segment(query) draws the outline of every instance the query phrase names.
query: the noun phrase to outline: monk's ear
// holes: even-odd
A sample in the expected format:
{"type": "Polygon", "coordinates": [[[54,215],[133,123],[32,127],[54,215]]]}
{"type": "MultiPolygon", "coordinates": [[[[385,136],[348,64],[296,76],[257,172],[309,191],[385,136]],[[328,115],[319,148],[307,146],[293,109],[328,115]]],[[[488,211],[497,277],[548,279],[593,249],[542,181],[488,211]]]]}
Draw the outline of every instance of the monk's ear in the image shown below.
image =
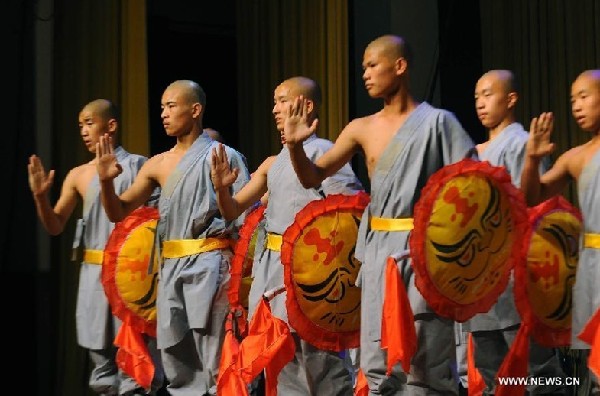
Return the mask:
{"type": "Polygon", "coordinates": [[[408,63],[405,57],[399,57],[396,61],[397,74],[400,75],[406,73],[407,69],[408,69],[408,63]]]}
{"type": "Polygon", "coordinates": [[[313,112],[314,110],[314,101],[309,99],[307,99],[307,109],[309,114],[313,112]]]}
{"type": "Polygon", "coordinates": [[[202,114],[203,110],[203,105],[198,102],[195,102],[192,107],[193,115],[194,117],[198,117],[202,114]]]}
{"type": "Polygon", "coordinates": [[[118,127],[118,121],[114,118],[112,118],[108,120],[108,131],[112,134],[114,134],[116,131],[118,127]]]}
{"type": "Polygon", "coordinates": [[[515,107],[519,97],[517,92],[510,92],[508,95],[508,108],[511,109],[515,107]]]}

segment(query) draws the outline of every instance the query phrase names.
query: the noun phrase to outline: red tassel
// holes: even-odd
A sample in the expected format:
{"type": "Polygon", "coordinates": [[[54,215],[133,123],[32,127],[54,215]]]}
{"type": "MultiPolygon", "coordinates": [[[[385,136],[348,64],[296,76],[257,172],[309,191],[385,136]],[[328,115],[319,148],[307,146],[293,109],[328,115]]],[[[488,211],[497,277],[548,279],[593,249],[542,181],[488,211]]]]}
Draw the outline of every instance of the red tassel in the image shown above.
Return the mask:
{"type": "Polygon", "coordinates": [[[383,305],[382,322],[381,348],[387,350],[387,375],[391,374],[393,366],[398,362],[400,362],[405,373],[409,373],[411,360],[416,352],[417,344],[417,338],[414,323],[414,318],[404,285],[401,280],[398,271],[396,260],[388,256],[385,276],[386,278],[385,296],[383,305]]]}
{"type": "MultiPolygon", "coordinates": [[[[524,324],[522,324],[509,351],[497,373],[497,378],[525,378],[528,374],[529,350],[529,328],[524,324]]],[[[525,394],[525,384],[513,385],[497,384],[495,396],[516,396],[525,394]]]]}
{"type": "Polygon", "coordinates": [[[217,380],[217,393],[220,395],[231,395],[248,396],[247,386],[241,377],[239,371],[239,344],[237,339],[233,333],[232,322],[233,324],[233,312],[229,312],[226,324],[226,332],[222,348],[218,379],[217,380]]]}
{"type": "Polygon", "coordinates": [[[368,396],[369,390],[368,386],[368,382],[364,373],[361,368],[359,369],[357,377],[357,381],[355,386],[354,395],[355,396],[368,396]]]}
{"type": "Polygon", "coordinates": [[[583,330],[577,337],[583,341],[591,345],[591,349],[588,361],[588,368],[598,377],[600,377],[600,310],[599,308],[586,325],[583,330]]]}
{"type": "Polygon", "coordinates": [[[273,316],[267,301],[262,298],[249,324],[248,335],[241,341],[239,358],[240,364],[240,373],[245,382],[249,383],[265,369],[266,396],[277,396],[277,377],[282,368],[294,358],[296,346],[287,324],[280,319],[273,316]]]}
{"type": "Polygon", "coordinates": [[[153,362],[141,332],[135,331],[131,325],[127,322],[123,322],[115,338],[114,343],[118,348],[116,359],[117,364],[121,370],[131,377],[141,386],[146,390],[150,389],[155,370],[153,362]]]}
{"type": "Polygon", "coordinates": [[[469,396],[481,396],[486,387],[485,381],[475,365],[475,361],[474,352],[475,351],[473,337],[471,333],[468,334],[467,357],[467,364],[468,386],[468,392],[469,396]]]}

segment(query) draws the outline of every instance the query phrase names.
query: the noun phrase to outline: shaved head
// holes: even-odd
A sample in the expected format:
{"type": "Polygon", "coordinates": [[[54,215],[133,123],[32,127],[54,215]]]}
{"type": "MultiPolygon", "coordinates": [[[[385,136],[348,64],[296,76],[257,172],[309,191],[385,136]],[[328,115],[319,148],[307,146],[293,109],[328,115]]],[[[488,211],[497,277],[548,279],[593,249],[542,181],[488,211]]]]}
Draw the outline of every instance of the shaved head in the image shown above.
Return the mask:
{"type": "Polygon", "coordinates": [[[204,91],[201,86],[197,83],[193,81],[189,80],[178,80],[171,83],[166,89],[176,89],[180,92],[181,96],[186,102],[191,104],[196,103],[200,103],[204,107],[206,104],[206,95],[204,91]]]}
{"type": "Polygon", "coordinates": [[[518,88],[514,74],[510,70],[500,69],[492,70],[487,72],[481,76],[480,81],[487,78],[492,78],[496,80],[500,85],[505,93],[518,92],[518,88]]]}
{"type": "Polygon", "coordinates": [[[391,60],[395,60],[399,58],[405,58],[408,64],[412,64],[412,51],[406,41],[402,37],[395,35],[385,35],[380,37],[379,37],[368,44],[366,50],[376,50],[391,60]]]}
{"type": "Polygon", "coordinates": [[[592,83],[596,88],[596,89],[600,90],[600,69],[590,69],[583,72],[578,76],[577,80],[584,79],[585,79],[592,83]]]}
{"type": "Polygon", "coordinates": [[[322,93],[320,88],[318,84],[313,80],[309,78],[301,76],[296,76],[285,80],[281,85],[286,85],[289,87],[291,96],[299,96],[301,95],[313,101],[316,107],[320,107],[322,100],[322,93]]]}
{"type": "Polygon", "coordinates": [[[110,101],[106,99],[97,99],[92,101],[85,105],[82,111],[87,110],[93,114],[97,115],[106,121],[113,119],[119,121],[119,112],[117,107],[110,101]]]}

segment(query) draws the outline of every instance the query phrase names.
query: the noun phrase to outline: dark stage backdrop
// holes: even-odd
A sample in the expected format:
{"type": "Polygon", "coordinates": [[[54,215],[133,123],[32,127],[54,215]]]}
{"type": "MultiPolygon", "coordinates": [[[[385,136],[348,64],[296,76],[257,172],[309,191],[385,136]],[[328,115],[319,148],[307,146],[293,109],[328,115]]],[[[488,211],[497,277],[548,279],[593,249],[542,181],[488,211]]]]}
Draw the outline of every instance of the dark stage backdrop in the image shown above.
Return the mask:
{"type": "MultiPolygon", "coordinates": [[[[589,138],[578,130],[570,114],[569,93],[571,80],[584,69],[600,67],[600,0],[479,0],[373,0],[329,1],[225,0],[221,1],[173,0],[168,1],[10,0],[3,2],[2,22],[5,60],[5,125],[0,160],[5,173],[4,226],[0,232],[2,293],[7,367],[2,393],[68,396],[90,395],[86,382],[90,367],[85,351],[76,345],[74,314],[78,266],[68,261],[74,223],[60,236],[50,238],[40,229],[27,185],[26,160],[31,153],[42,153],[46,166],[57,171],[52,197],[57,198],[60,183],[70,168],[90,159],[78,136],[77,115],[82,103],[103,95],[120,103],[125,113],[124,147],[149,155],[170,147],[159,122],[160,95],[168,82],[180,78],[196,78],[209,94],[205,124],[222,132],[226,140],[247,156],[252,170],[268,155],[278,152],[271,111],[273,89],[278,81],[292,74],[316,75],[329,96],[325,136],[334,139],[347,120],[376,110],[381,104],[367,97],[361,79],[361,61],[365,44],[382,33],[404,34],[415,47],[418,65],[410,81],[417,97],[453,111],[477,142],[485,138],[475,116],[473,97],[474,83],[482,72],[494,68],[512,68],[521,81],[522,90],[518,118],[525,125],[541,111],[552,110],[556,113],[558,153],[589,138]]],[[[367,177],[358,160],[353,162],[364,181],[367,177]]]]}

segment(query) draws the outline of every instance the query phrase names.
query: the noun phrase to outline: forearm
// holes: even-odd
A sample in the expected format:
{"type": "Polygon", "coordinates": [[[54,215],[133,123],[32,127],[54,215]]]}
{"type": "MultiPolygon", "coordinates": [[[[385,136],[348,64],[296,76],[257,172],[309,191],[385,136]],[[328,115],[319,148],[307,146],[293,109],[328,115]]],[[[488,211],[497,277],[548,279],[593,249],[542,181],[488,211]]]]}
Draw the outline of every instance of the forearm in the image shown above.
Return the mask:
{"type": "Polygon", "coordinates": [[[46,194],[41,195],[34,195],[34,200],[38,217],[41,223],[47,232],[51,235],[58,235],[63,231],[64,227],[64,223],[54,211],[46,194]]]}
{"type": "Polygon", "coordinates": [[[302,144],[297,144],[292,146],[288,146],[290,154],[291,162],[301,184],[306,188],[314,188],[319,186],[325,177],[312,161],[307,157],[302,144]]]}
{"type": "Polygon", "coordinates": [[[524,196],[528,206],[534,206],[538,204],[543,200],[542,191],[542,187],[539,170],[540,160],[539,158],[526,156],[526,157],[521,176],[521,184],[520,188],[524,196]]]}
{"type": "Polygon", "coordinates": [[[223,187],[216,190],[217,202],[220,212],[224,219],[228,221],[231,221],[237,218],[245,209],[241,207],[235,199],[231,195],[229,191],[229,187],[223,187]]]}
{"type": "Polygon", "coordinates": [[[101,201],[108,218],[112,222],[116,222],[120,221],[125,218],[127,214],[120,199],[116,193],[114,188],[113,179],[108,180],[100,181],[101,189],[101,201]]]}

